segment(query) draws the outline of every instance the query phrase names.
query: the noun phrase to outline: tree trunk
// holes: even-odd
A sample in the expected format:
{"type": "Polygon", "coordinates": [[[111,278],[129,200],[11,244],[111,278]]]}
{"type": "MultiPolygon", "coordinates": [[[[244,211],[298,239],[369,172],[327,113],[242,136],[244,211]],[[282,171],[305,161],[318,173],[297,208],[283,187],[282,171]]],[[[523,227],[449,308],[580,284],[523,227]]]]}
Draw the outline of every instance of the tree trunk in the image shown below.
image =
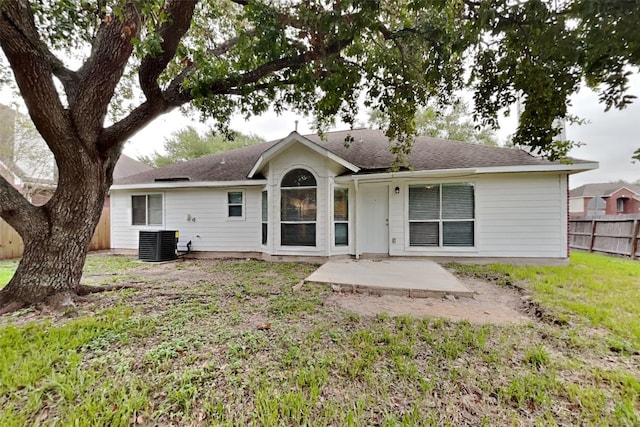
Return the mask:
{"type": "Polygon", "coordinates": [[[0,313],[43,302],[55,295],[73,296],[78,293],[82,271],[91,240],[100,217],[108,189],[112,181],[112,173],[116,160],[95,158],[76,153],[76,168],[60,168],[60,175],[56,192],[48,203],[41,207],[45,213],[40,220],[33,220],[33,225],[28,232],[22,234],[24,246],[23,256],[13,277],[4,289],[0,290],[0,313]],[[77,169],[69,174],[69,169],[77,169]]]}

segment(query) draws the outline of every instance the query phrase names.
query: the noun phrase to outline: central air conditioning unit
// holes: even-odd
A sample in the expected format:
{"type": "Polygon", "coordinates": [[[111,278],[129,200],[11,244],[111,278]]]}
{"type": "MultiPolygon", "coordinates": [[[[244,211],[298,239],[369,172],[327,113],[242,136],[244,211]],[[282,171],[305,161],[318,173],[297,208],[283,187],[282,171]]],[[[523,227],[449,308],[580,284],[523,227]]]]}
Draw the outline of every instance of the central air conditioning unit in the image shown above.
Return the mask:
{"type": "Polygon", "coordinates": [[[139,260],[150,262],[158,262],[174,260],[177,258],[177,247],[178,231],[158,230],[160,231],[139,231],[139,260]]]}

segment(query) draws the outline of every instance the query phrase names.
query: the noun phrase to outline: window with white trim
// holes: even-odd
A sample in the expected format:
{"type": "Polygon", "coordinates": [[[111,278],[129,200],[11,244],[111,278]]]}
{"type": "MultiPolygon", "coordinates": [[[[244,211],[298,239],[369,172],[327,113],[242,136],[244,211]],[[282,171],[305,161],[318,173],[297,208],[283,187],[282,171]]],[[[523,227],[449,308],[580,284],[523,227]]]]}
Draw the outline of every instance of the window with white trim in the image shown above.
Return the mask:
{"type": "Polygon", "coordinates": [[[334,188],[334,246],[348,246],[349,242],[349,222],[348,199],[348,188],[334,188]]]}
{"type": "Polygon", "coordinates": [[[131,195],[132,219],[132,225],[136,226],[159,225],[163,224],[163,194],[147,194],[143,195],[131,195]]]}
{"type": "Polygon", "coordinates": [[[409,186],[409,238],[410,246],[425,247],[474,247],[475,212],[474,185],[469,183],[451,183],[449,184],[441,184],[413,185],[409,186]]]}
{"type": "Polygon", "coordinates": [[[227,191],[228,211],[228,217],[240,219],[244,217],[244,195],[242,191],[227,191]]]}
{"type": "Polygon", "coordinates": [[[294,169],[286,174],[282,180],[281,185],[281,210],[280,214],[281,224],[281,245],[286,246],[316,246],[316,195],[317,185],[315,177],[308,171],[304,169],[294,169]]]}
{"type": "Polygon", "coordinates": [[[262,245],[266,245],[268,241],[268,193],[265,189],[262,193],[262,219],[261,223],[262,227],[261,233],[262,231],[262,245]]]}

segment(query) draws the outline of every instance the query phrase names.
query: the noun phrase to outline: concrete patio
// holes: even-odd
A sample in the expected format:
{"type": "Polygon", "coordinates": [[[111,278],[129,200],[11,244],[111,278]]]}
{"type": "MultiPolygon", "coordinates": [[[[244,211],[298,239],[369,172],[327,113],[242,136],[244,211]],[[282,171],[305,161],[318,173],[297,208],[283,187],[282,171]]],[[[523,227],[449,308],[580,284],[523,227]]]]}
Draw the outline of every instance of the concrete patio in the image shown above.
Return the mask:
{"type": "Polygon", "coordinates": [[[426,260],[404,260],[373,259],[369,260],[333,260],[327,262],[305,279],[305,283],[321,283],[339,286],[342,291],[364,293],[376,295],[397,295],[417,298],[440,297],[448,295],[471,297],[474,293],[440,265],[432,261],[426,260]]]}

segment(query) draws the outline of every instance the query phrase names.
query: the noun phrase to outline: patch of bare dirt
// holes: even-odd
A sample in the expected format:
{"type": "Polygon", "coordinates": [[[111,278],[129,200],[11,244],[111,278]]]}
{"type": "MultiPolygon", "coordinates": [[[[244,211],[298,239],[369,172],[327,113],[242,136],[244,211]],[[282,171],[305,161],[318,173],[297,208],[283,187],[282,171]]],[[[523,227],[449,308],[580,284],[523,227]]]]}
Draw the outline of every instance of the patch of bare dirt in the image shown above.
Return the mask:
{"type": "Polygon", "coordinates": [[[466,320],[475,324],[498,324],[523,323],[533,320],[527,313],[528,299],[515,289],[505,286],[501,286],[481,280],[472,278],[462,278],[463,283],[476,294],[472,297],[456,297],[450,296],[439,298],[413,298],[389,295],[378,296],[340,292],[336,292],[327,299],[326,304],[367,316],[372,316],[383,312],[393,316],[405,314],[422,317],[441,317],[456,321],[466,320]]]}

